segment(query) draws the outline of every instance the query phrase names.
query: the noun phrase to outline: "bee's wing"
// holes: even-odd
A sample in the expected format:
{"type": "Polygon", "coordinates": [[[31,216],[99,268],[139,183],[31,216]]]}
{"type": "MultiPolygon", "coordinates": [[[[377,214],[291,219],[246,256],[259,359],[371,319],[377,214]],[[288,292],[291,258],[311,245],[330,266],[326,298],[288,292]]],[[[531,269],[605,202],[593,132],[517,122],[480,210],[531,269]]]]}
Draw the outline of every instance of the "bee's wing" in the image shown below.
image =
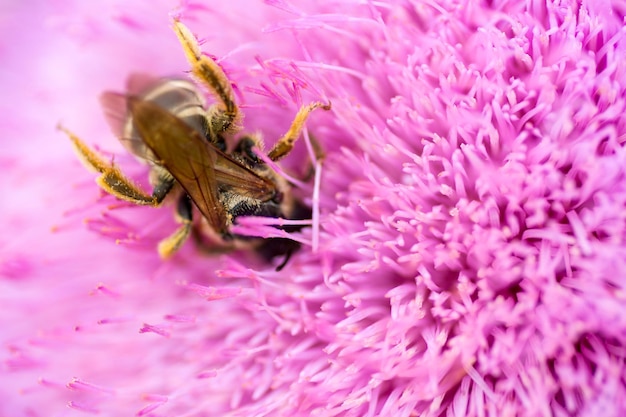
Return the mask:
{"type": "Polygon", "coordinates": [[[103,108],[105,117],[113,133],[120,141],[129,152],[136,156],[151,161],[155,161],[156,157],[147,145],[146,145],[137,131],[134,127],[130,116],[128,113],[126,97],[117,93],[107,91],[101,95],[100,101],[103,108]]]}
{"type": "Polygon", "coordinates": [[[137,96],[143,98],[146,93],[147,92],[154,89],[154,87],[161,83],[163,79],[149,74],[143,73],[131,73],[128,77],[126,81],[126,91],[128,95],[137,96]]]}
{"type": "MultiPolygon", "coordinates": [[[[159,78],[141,73],[132,73],[127,80],[127,96],[135,96],[146,101],[151,101],[175,114],[187,124],[202,134],[206,133],[207,127],[204,108],[205,100],[191,81],[172,78],[159,78]]],[[[100,99],[107,121],[113,132],[129,152],[143,159],[154,161],[155,157],[153,153],[145,143],[134,125],[127,105],[126,96],[110,92],[104,92],[100,99]]]]}
{"type": "Polygon", "coordinates": [[[249,169],[217,149],[218,157],[216,160],[215,170],[216,180],[219,185],[224,185],[234,192],[262,201],[268,201],[275,195],[276,189],[275,185],[268,180],[259,176],[249,169]]]}
{"type": "Polygon", "coordinates": [[[244,194],[260,199],[268,200],[277,192],[273,184],[232,159],[207,142],[201,135],[182,120],[156,104],[133,97],[127,97],[128,107],[133,119],[135,128],[145,143],[155,155],[157,163],[166,168],[185,190],[208,221],[219,232],[226,233],[226,213],[218,198],[218,185],[226,185],[244,194]]]}

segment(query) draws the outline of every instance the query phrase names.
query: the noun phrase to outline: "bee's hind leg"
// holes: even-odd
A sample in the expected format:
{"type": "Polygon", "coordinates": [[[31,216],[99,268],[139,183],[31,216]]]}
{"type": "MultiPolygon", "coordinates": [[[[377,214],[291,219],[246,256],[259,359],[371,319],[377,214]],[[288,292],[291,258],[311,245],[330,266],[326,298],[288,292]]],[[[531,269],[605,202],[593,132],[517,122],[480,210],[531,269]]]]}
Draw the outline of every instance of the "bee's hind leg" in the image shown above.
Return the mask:
{"type": "Polygon", "coordinates": [[[180,248],[188,238],[192,229],[192,203],[190,197],[185,193],[180,195],[176,208],[177,220],[182,223],[180,227],[169,236],[161,241],[158,246],[158,252],[163,259],[168,258],[180,249],[180,248]]]}
{"type": "Polygon", "coordinates": [[[96,180],[99,186],[110,194],[122,200],[130,202],[139,205],[146,205],[159,206],[172,188],[175,182],[172,176],[166,173],[157,177],[152,195],[146,193],[142,190],[129,179],[115,166],[106,161],[101,155],[89,147],[80,139],[70,131],[60,126],[59,128],[68,136],[73,143],[78,156],[87,168],[95,171],[101,174],[96,180]]]}
{"type": "Polygon", "coordinates": [[[191,67],[191,73],[221,102],[209,109],[208,115],[210,132],[209,133],[211,140],[215,142],[219,134],[226,133],[234,133],[240,129],[239,123],[241,118],[238,107],[235,102],[233,89],[231,84],[221,67],[211,58],[203,54],[197,41],[192,32],[183,24],[175,19],[173,24],[173,28],[185,53],[187,59],[191,67]]]}

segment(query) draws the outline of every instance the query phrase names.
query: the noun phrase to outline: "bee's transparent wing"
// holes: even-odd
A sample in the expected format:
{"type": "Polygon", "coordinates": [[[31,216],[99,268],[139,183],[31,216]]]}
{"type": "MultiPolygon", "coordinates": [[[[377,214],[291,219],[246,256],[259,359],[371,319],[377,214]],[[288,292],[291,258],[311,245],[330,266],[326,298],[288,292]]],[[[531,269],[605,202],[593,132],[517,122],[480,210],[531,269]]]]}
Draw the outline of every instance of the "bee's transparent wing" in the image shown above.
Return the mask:
{"type": "Polygon", "coordinates": [[[117,93],[111,92],[105,92],[100,96],[100,101],[103,108],[105,117],[112,131],[128,151],[139,158],[151,161],[155,161],[155,156],[143,141],[134,127],[132,119],[127,109],[126,97],[117,93]]]}
{"type": "MultiPolygon", "coordinates": [[[[134,73],[127,78],[127,96],[133,96],[145,101],[151,101],[169,112],[174,114],[199,133],[205,136],[207,129],[207,125],[204,106],[205,102],[193,83],[186,80],[157,78],[143,73],[134,73]]],[[[105,92],[100,99],[107,122],[114,133],[129,152],[141,158],[151,161],[155,160],[154,154],[142,139],[133,122],[131,113],[128,108],[126,97],[117,93],[105,92]]]]}

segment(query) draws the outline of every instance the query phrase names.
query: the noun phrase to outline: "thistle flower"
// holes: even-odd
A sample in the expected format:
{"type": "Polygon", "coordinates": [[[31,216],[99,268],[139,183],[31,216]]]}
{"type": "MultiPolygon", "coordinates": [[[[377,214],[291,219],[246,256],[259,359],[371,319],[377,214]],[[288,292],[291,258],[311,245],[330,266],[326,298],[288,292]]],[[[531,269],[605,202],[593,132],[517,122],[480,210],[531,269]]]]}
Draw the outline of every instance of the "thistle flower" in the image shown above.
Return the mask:
{"type": "MultiPolygon", "coordinates": [[[[174,226],[169,209],[132,208],[98,192],[53,126],[60,120],[91,143],[96,143],[141,182],[146,170],[124,154],[105,127],[95,99],[102,90],[120,88],[127,73],[139,70],[164,75],[185,71],[185,62],[168,27],[169,2],[114,2],[102,9],[67,0],[35,9],[19,4],[4,21],[3,39],[20,39],[0,53],[14,66],[2,69],[7,84],[3,102],[3,190],[0,268],[0,399],[0,415],[281,416],[398,416],[623,415],[626,409],[625,371],[626,196],[625,35],[626,2],[455,2],[451,1],[317,2],[306,5],[269,0],[262,4],[234,1],[225,6],[185,2],[173,12],[192,27],[235,84],[245,115],[246,130],[261,131],[269,144],[283,132],[300,104],[315,99],[330,99],[333,111],[313,116],[308,129],[325,147],[326,159],[317,168],[315,180],[295,192],[315,209],[312,226],[293,236],[305,244],[280,273],[243,252],[207,258],[188,245],[171,261],[159,261],[154,247],[174,226]]],[[[304,140],[282,165],[286,173],[302,174],[308,162],[304,140]]],[[[246,218],[237,226],[240,233],[268,234],[267,222],[246,218]]]]}

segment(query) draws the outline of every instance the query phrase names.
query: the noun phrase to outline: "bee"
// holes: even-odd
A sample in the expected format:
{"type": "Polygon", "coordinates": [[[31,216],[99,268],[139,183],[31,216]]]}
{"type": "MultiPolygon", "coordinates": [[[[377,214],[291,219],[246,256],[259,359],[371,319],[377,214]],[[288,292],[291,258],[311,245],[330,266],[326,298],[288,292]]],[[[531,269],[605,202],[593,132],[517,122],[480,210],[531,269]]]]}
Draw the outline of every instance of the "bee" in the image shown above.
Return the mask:
{"type": "MultiPolygon", "coordinates": [[[[255,153],[255,149],[263,149],[259,138],[246,133],[240,137],[232,150],[228,150],[229,141],[241,130],[241,113],[235,101],[232,85],[219,65],[201,52],[198,42],[188,28],[178,21],[174,21],[173,27],[196,79],[215,97],[216,103],[207,107],[204,96],[190,80],[165,78],[159,79],[143,75],[132,75],[128,80],[126,93],[105,92],[101,99],[106,117],[114,132],[129,152],[149,164],[152,193],[148,194],[130,180],[115,166],[67,129],[60,128],[69,136],[79,157],[87,167],[101,174],[96,181],[102,189],[120,199],[139,205],[160,206],[169,195],[177,198],[176,211],[180,226],[157,246],[162,258],[168,258],[178,250],[194,231],[214,242],[209,251],[218,252],[253,247],[267,259],[284,254],[286,259],[278,268],[282,268],[293,251],[298,248],[298,243],[285,238],[249,239],[233,235],[229,230],[239,216],[258,216],[303,219],[310,216],[310,211],[292,196],[289,183],[269,166],[255,153]],[[194,207],[200,212],[204,220],[194,227],[194,207]]],[[[300,135],[311,112],[319,108],[330,110],[330,104],[315,102],[300,108],[287,131],[266,154],[270,161],[278,161],[289,154],[300,135]]]]}

